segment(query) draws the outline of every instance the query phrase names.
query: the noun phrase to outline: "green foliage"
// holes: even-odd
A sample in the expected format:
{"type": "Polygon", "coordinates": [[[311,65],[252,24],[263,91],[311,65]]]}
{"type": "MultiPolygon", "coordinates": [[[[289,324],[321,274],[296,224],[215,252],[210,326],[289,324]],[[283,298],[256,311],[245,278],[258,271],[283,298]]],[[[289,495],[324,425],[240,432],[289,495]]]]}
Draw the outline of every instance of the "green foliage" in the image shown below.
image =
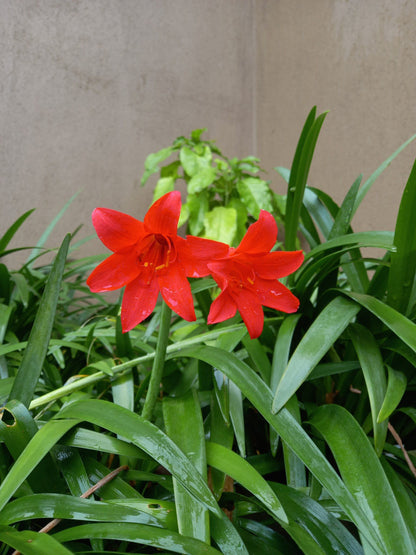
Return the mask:
{"type": "Polygon", "coordinates": [[[277,213],[278,198],[270,188],[269,183],[258,175],[263,171],[257,158],[250,156],[242,159],[225,157],[212,141],[204,140],[200,137],[206,129],[192,131],[190,138],[180,137],[174,141],[172,145],[148,156],[145,163],[145,171],[141,181],[143,186],[152,174],[159,172],[160,176],[154,188],[154,201],[184,182],[186,188],[186,201],[182,206],[180,225],[186,224],[187,233],[220,241],[236,246],[242,238],[246,230],[247,223],[258,219],[259,214],[262,209],[277,213]],[[174,156],[174,160],[161,167],[162,162],[174,156]]]}
{"type": "MultiPolygon", "coordinates": [[[[66,258],[82,241],[65,238],[52,263],[43,263],[44,242],[62,213],[47,227],[25,265],[15,271],[0,263],[0,401],[3,405],[0,427],[0,555],[17,550],[24,554],[67,553],[152,553],[297,554],[407,554],[416,552],[416,408],[416,293],[413,214],[415,209],[416,183],[414,167],[403,193],[395,231],[353,232],[352,218],[378,176],[414,137],[405,143],[365,181],[358,176],[339,207],[327,193],[306,185],[323,118],[313,108],[306,121],[290,169],[277,168],[289,185],[285,197],[276,195],[261,176],[257,158],[229,159],[198,130],[147,158],[142,183],[158,172],[155,199],[184,182],[188,191],[182,217],[188,232],[236,245],[261,209],[269,210],[285,228],[285,249],[307,244],[304,264],[287,282],[301,302],[298,314],[286,315],[267,309],[263,335],[252,341],[238,317],[209,328],[206,323],[207,303],[214,281],[208,278],[192,282],[197,322],[184,322],[159,305],[147,321],[126,334],[120,332],[119,305],[87,290],[84,280],[102,257],[66,258]],[[380,256],[366,257],[366,247],[379,248],[380,256]],[[54,519],[62,519],[45,532],[42,527],[54,519]]],[[[0,238],[0,257],[21,249],[8,247],[32,211],[20,217],[0,238]]]]}

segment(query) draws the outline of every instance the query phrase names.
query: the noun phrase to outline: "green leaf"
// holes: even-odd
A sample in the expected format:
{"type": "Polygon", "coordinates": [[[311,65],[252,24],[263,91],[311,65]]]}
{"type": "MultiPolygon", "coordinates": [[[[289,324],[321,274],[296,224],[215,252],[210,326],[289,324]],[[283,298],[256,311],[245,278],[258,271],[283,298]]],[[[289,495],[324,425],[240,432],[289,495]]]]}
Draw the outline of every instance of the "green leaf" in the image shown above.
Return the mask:
{"type": "Polygon", "coordinates": [[[416,138],[416,133],[406,141],[390,156],[380,165],[366,181],[362,186],[358,192],[356,201],[354,206],[353,213],[354,214],[360,205],[363,199],[370,189],[373,184],[377,178],[391,163],[398,154],[416,138]]]}
{"type": "Polygon", "coordinates": [[[285,245],[286,249],[290,251],[295,250],[299,218],[307,179],[319,133],[327,113],[322,114],[315,119],[316,107],[311,110],[306,121],[300,137],[293,161],[289,180],[286,209],[285,245]]]}
{"type": "Polygon", "coordinates": [[[41,373],[43,364],[48,348],[49,341],[53,327],[54,317],[58,300],[61,282],[70,240],[69,233],[65,238],[56,257],[43,294],[39,306],[24,355],[13,385],[10,398],[20,400],[25,406],[29,406],[33,396],[39,377],[41,373]]]}
{"type": "Polygon", "coordinates": [[[195,346],[181,350],[180,356],[190,356],[204,361],[212,366],[220,369],[239,387],[241,391],[271,426],[273,426],[281,437],[316,477],[325,488],[329,494],[348,515],[362,533],[380,548],[382,545],[374,529],[374,523],[368,520],[365,513],[354,499],[331,465],[317,446],[285,408],[277,414],[271,413],[272,393],[262,379],[246,364],[239,360],[236,356],[221,349],[205,346],[195,346]]]}
{"type": "Polygon", "coordinates": [[[37,242],[35,247],[32,251],[26,263],[28,267],[32,266],[33,262],[42,252],[42,250],[48,238],[52,232],[56,225],[62,217],[79,193],[79,191],[73,195],[56,216],[48,226],[40,238],[37,242]]]}
{"type": "Polygon", "coordinates": [[[247,461],[231,450],[221,445],[211,442],[206,442],[207,463],[230,476],[259,499],[274,516],[280,521],[288,523],[287,517],[280,501],[267,482],[247,461]]]}
{"type": "Polygon", "coordinates": [[[200,234],[204,227],[204,222],[205,216],[209,209],[209,205],[208,198],[206,192],[204,192],[198,195],[193,195],[189,194],[187,197],[187,201],[185,206],[187,206],[189,211],[189,233],[196,236],[200,234]]]}
{"type": "MultiPolygon", "coordinates": [[[[160,525],[159,520],[149,514],[136,508],[113,503],[109,503],[60,494],[48,494],[44,493],[22,497],[11,502],[1,511],[0,520],[1,524],[11,524],[31,519],[52,518],[99,521],[137,522],[156,526],[160,525]]],[[[149,505],[149,500],[141,501],[142,505],[149,505]]]]}
{"type": "Polygon", "coordinates": [[[282,484],[272,483],[269,484],[282,501],[287,511],[290,523],[285,528],[295,541],[299,538],[297,525],[308,532],[312,541],[316,542],[317,547],[321,549],[325,553],[344,553],[350,555],[362,555],[363,549],[351,533],[330,513],[319,503],[300,491],[282,484]]]}
{"type": "Polygon", "coordinates": [[[164,195],[174,190],[175,179],[171,176],[165,177],[159,179],[154,189],[153,196],[153,203],[164,195]]]}
{"type": "Polygon", "coordinates": [[[313,322],[299,343],[289,362],[276,390],[272,409],[273,413],[277,413],[297,390],[306,379],[318,363],[356,315],[360,309],[358,305],[350,302],[341,297],[336,297],[325,307],[313,322]]]}
{"type": "Polygon", "coordinates": [[[148,155],[145,161],[145,170],[141,180],[141,185],[144,186],[148,179],[152,174],[157,172],[159,168],[159,164],[169,157],[173,151],[173,147],[166,147],[155,153],[152,153],[148,155]]]}
{"type": "Polygon", "coordinates": [[[246,177],[237,182],[237,189],[241,199],[247,208],[248,212],[256,219],[258,219],[261,209],[273,212],[271,192],[267,182],[256,177],[246,177]]]}
{"type": "Polygon", "coordinates": [[[220,515],[220,511],[206,483],[189,460],[175,444],[157,427],[141,417],[128,410],[106,401],[89,399],[77,401],[66,406],[61,410],[58,416],[62,418],[75,417],[97,425],[119,435],[139,447],[173,474],[185,488],[190,493],[204,505],[216,514],[220,515]]]}
{"type": "Polygon", "coordinates": [[[204,221],[205,230],[204,237],[210,239],[222,242],[231,245],[235,237],[237,230],[237,214],[235,209],[218,206],[205,214],[204,221]]]}
{"type": "Polygon", "coordinates": [[[215,168],[210,167],[202,168],[202,169],[193,175],[188,183],[187,190],[189,194],[196,194],[209,187],[214,181],[217,173],[215,168]]]}
{"type": "Polygon", "coordinates": [[[383,543],[382,551],[372,546],[376,553],[407,555],[413,552],[413,547],[404,521],[395,497],[386,476],[370,442],[357,422],[347,410],[337,405],[326,405],[320,407],[313,415],[311,422],[324,437],[332,451],[343,479],[345,483],[372,522],[375,530],[383,543]]]}
{"type": "Polygon", "coordinates": [[[416,210],[416,161],[415,161],[402,196],[396,223],[394,238],[394,242],[396,249],[391,255],[391,261],[388,282],[387,303],[400,312],[407,314],[412,307],[409,305],[416,269],[416,242],[415,223],[414,218],[416,210]]]}
{"type": "Polygon", "coordinates": [[[388,379],[387,388],[383,402],[377,417],[377,422],[382,422],[387,419],[396,409],[406,391],[407,381],[405,374],[395,370],[389,366],[387,366],[388,372],[388,379]]]}
{"type": "Polygon", "coordinates": [[[383,457],[381,461],[384,470],[386,474],[398,503],[403,517],[407,526],[408,531],[413,543],[414,552],[416,552],[416,507],[414,501],[410,496],[410,492],[390,465],[383,457]]]}
{"type": "Polygon", "coordinates": [[[1,541],[19,551],[25,555],[44,555],[47,553],[52,553],[55,555],[72,555],[72,551],[70,551],[59,543],[60,542],[47,534],[34,532],[28,530],[18,531],[10,527],[4,526],[0,526],[0,541],[1,541]]]}
{"type": "Polygon", "coordinates": [[[33,470],[61,437],[75,425],[80,421],[73,419],[61,421],[51,420],[38,431],[29,442],[0,485],[0,512],[10,498],[33,470]]]}
{"type": "MultiPolygon", "coordinates": [[[[205,480],[207,479],[206,472],[205,437],[201,411],[195,389],[190,391],[185,395],[178,398],[165,397],[163,401],[163,415],[167,434],[190,460],[205,480]]],[[[209,518],[207,509],[193,498],[183,486],[174,478],[173,482],[179,533],[185,536],[190,536],[205,542],[209,544],[209,518]]]]}
{"type": "Polygon", "coordinates": [[[344,291],[343,293],[347,295],[371,312],[378,318],[405,343],[416,352],[416,324],[411,321],[402,314],[374,297],[358,293],[344,291]]]}
{"type": "Polygon", "coordinates": [[[0,240],[0,256],[6,249],[9,243],[17,231],[28,217],[30,216],[35,209],[31,209],[26,212],[17,219],[7,230],[3,235],[0,240]]]}
{"type": "MultiPolygon", "coordinates": [[[[210,159],[209,154],[207,157],[207,150],[202,157],[197,154],[187,146],[183,146],[180,151],[180,160],[185,172],[188,176],[192,177],[198,173],[202,170],[210,167],[210,159]]],[[[211,151],[208,149],[209,153],[211,151]]]]}
{"type": "Polygon", "coordinates": [[[346,245],[369,247],[375,247],[390,250],[394,250],[393,239],[393,233],[388,231],[374,231],[372,232],[358,232],[349,234],[329,240],[319,245],[305,255],[305,262],[311,258],[329,249],[346,245]]]}
{"type": "Polygon", "coordinates": [[[349,331],[353,346],[356,351],[362,368],[370,403],[373,427],[375,452],[380,456],[382,452],[386,438],[387,432],[387,421],[383,422],[378,422],[378,417],[386,392],[386,380],[384,366],[382,356],[378,345],[374,337],[368,329],[361,325],[357,324],[350,324],[349,331]]]}
{"type": "Polygon", "coordinates": [[[354,182],[347,193],[341,206],[335,218],[333,225],[327,239],[331,239],[344,234],[348,233],[353,215],[353,209],[354,205],[362,178],[362,174],[360,174],[354,182]]]}
{"type": "Polygon", "coordinates": [[[59,532],[52,537],[63,543],[80,539],[109,539],[129,542],[138,544],[149,545],[162,549],[167,549],[176,553],[184,553],[190,555],[220,555],[219,551],[198,540],[184,536],[172,531],[142,524],[124,523],[106,523],[105,525],[101,524],[90,524],[73,527],[59,532]]]}
{"type": "MultiPolygon", "coordinates": [[[[37,425],[28,409],[23,404],[13,399],[2,408],[0,420],[0,441],[4,442],[13,459],[16,460],[24,450],[26,446],[38,430],[37,425]]],[[[39,463],[28,478],[28,483],[34,492],[51,491],[58,491],[60,483],[60,478],[51,458],[49,457],[39,463]]]]}

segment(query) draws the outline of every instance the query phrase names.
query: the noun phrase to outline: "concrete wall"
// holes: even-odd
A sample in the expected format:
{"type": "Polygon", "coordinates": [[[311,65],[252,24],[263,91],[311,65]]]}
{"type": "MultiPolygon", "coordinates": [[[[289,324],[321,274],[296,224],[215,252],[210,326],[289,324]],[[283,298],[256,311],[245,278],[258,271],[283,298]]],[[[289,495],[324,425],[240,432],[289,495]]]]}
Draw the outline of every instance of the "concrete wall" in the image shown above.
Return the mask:
{"type": "MultiPolygon", "coordinates": [[[[272,168],[277,165],[290,166],[297,139],[306,114],[315,103],[320,111],[329,110],[313,163],[310,181],[340,201],[359,172],[367,176],[416,130],[416,2],[407,0],[202,0],[0,0],[0,113],[1,145],[0,156],[0,234],[26,209],[38,207],[19,233],[14,245],[31,244],[75,191],[81,191],[58,228],[51,245],[59,244],[65,233],[84,223],[83,235],[93,232],[89,216],[95,205],[107,206],[142,217],[151,199],[151,187],[140,189],[139,182],[146,156],[195,128],[205,127],[228,156],[259,155],[276,189],[283,191],[284,185],[272,168]]],[[[392,164],[357,215],[357,229],[393,228],[399,198],[416,152],[413,144],[392,164]]],[[[96,240],[89,247],[89,252],[102,251],[96,240]]]]}

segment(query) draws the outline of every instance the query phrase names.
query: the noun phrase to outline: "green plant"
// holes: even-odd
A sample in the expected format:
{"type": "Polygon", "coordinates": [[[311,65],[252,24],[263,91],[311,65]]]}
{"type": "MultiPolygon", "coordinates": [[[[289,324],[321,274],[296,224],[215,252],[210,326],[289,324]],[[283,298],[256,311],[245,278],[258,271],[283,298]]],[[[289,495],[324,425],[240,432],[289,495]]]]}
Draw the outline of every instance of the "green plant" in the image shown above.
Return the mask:
{"type": "MultiPolygon", "coordinates": [[[[97,295],[85,295],[83,280],[94,264],[92,260],[64,263],[69,239],[65,239],[52,267],[41,271],[43,297],[30,306],[25,336],[19,336],[24,307],[19,321],[6,318],[17,309],[8,307],[13,296],[3,297],[4,335],[0,351],[7,373],[3,399],[14,393],[5,406],[0,427],[0,537],[4,555],[13,548],[25,553],[139,553],[167,552],[204,553],[407,554],[416,552],[415,390],[416,338],[415,238],[411,220],[416,208],[416,164],[412,169],[403,196],[394,233],[383,231],[353,233],[351,221],[359,205],[381,172],[413,137],[380,166],[362,185],[357,177],[340,207],[325,193],[306,184],[323,117],[313,109],[305,122],[291,169],[277,168],[289,184],[286,204],[276,217],[285,220],[285,249],[293,250],[301,233],[309,245],[304,265],[286,281],[300,301],[300,311],[286,316],[267,309],[262,336],[252,340],[238,317],[211,327],[205,322],[214,282],[208,277],[191,283],[196,305],[196,322],[167,318],[166,309],[158,304],[150,319],[123,335],[117,309],[97,295]],[[162,387],[154,408],[143,417],[143,405],[154,370],[153,360],[163,353],[162,387]],[[379,247],[380,257],[367,258],[362,248],[379,247]],[[159,340],[166,335],[166,321],[171,325],[165,354],[159,340]],[[45,308],[54,306],[56,317],[52,329],[45,308]],[[63,519],[40,533],[46,519],[63,519]],[[70,287],[86,296],[61,295],[70,287]]],[[[144,182],[169,156],[185,147],[201,158],[216,147],[201,141],[199,131],[147,160],[144,182]]],[[[155,196],[172,188],[185,154],[162,170],[155,196]]],[[[204,167],[215,181],[205,186],[209,211],[214,209],[221,182],[219,162],[204,167]]],[[[226,218],[220,227],[230,234],[235,224],[226,218]]],[[[231,192],[235,199],[244,202],[235,181],[231,192]]],[[[194,175],[182,174],[189,185],[194,175]]]]}

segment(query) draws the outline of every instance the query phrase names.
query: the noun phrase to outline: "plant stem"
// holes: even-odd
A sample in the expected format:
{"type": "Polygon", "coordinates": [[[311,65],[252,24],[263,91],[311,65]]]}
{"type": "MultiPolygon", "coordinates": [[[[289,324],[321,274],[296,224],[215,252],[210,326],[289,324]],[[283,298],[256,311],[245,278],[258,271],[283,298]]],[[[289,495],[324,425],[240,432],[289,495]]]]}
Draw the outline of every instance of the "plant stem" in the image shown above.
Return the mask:
{"type": "Polygon", "coordinates": [[[168,305],[163,301],[161,309],[161,314],[159,332],[154,361],[150,377],[149,384],[142,413],[142,417],[148,420],[151,420],[156,402],[160,389],[160,385],[162,378],[168,341],[172,311],[168,305]]]}

